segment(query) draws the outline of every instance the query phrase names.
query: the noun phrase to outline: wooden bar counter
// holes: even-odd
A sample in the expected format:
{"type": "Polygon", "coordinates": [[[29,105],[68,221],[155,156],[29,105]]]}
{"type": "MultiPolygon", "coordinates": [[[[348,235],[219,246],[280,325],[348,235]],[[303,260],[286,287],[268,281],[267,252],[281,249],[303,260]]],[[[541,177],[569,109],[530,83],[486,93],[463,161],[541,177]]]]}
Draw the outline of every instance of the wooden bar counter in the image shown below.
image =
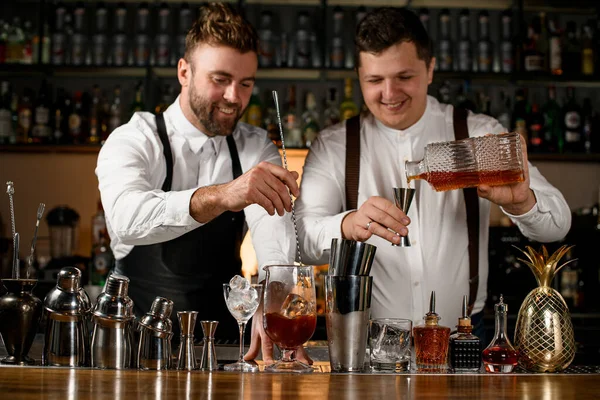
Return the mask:
{"type": "Polygon", "coordinates": [[[403,399],[417,397],[436,399],[445,398],[488,398],[561,399],[598,399],[600,395],[600,374],[522,374],[500,375],[480,374],[472,375],[434,374],[342,374],[316,373],[301,375],[288,374],[213,372],[156,371],[79,369],[48,367],[21,367],[1,366],[0,371],[0,400],[23,399],[109,399],[114,400],[142,398],[147,399],[253,399],[307,398],[312,400],[324,398],[347,399],[403,399]]]}

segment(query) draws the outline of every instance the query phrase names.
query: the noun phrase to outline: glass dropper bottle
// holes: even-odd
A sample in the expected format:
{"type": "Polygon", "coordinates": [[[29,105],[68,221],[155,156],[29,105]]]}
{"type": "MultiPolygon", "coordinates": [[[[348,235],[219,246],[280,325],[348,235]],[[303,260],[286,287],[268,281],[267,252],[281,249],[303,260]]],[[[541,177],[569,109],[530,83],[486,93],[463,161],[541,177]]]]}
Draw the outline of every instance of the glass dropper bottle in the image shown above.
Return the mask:
{"type": "Polygon", "coordinates": [[[501,294],[499,302],[494,306],[495,314],[495,331],[494,338],[484,351],[482,356],[484,365],[487,372],[494,373],[509,373],[513,371],[518,361],[518,353],[511,344],[506,332],[507,318],[507,306],[503,301],[503,297],[501,294]]]}

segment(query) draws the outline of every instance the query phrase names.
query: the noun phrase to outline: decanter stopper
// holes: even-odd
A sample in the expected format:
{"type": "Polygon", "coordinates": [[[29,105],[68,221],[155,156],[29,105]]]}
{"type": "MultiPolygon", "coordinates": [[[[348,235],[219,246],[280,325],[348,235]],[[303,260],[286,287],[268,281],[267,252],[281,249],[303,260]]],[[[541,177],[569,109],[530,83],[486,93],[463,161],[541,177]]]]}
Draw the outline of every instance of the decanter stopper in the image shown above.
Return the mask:
{"type": "Polygon", "coordinates": [[[200,363],[200,370],[205,371],[212,371],[218,369],[218,365],[214,343],[214,334],[218,325],[219,321],[201,321],[201,326],[204,334],[202,355],[200,363]]]}

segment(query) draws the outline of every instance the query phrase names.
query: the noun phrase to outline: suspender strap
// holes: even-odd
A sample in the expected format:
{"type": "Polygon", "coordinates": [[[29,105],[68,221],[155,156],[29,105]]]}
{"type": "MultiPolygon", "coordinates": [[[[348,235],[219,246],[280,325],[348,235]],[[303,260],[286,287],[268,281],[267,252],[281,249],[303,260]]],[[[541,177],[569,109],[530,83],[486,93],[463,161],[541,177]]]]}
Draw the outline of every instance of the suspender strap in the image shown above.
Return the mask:
{"type": "MultiPolygon", "coordinates": [[[[479,266],[478,262],[479,256],[479,202],[476,188],[464,188],[463,192],[465,200],[468,232],[469,270],[469,298],[468,313],[471,314],[476,300],[479,281],[479,266]]],[[[465,139],[469,137],[468,133],[467,122],[468,110],[460,108],[454,108],[453,119],[454,131],[456,140],[465,139]]]]}
{"type": "Polygon", "coordinates": [[[227,143],[232,161],[233,179],[237,178],[243,174],[236,145],[232,135],[228,135],[226,138],[227,143]]]}
{"type": "Polygon", "coordinates": [[[346,210],[353,210],[357,209],[360,166],[360,114],[351,118],[346,121],[346,158],[345,171],[346,177],[345,181],[346,197],[346,210]]]}
{"type": "Polygon", "coordinates": [[[162,190],[166,192],[171,190],[172,181],[173,175],[173,159],[172,152],[169,140],[167,133],[165,122],[163,114],[156,114],[156,119],[158,134],[161,142],[163,146],[163,152],[165,157],[167,168],[167,172],[166,177],[163,183],[162,190]]]}

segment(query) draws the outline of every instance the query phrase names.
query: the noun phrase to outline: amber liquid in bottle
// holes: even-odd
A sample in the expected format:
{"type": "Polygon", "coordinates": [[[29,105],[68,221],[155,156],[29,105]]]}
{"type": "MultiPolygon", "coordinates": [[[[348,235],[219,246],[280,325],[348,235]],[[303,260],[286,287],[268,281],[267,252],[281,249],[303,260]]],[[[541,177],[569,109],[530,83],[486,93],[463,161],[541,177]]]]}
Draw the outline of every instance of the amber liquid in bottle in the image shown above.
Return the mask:
{"type": "Polygon", "coordinates": [[[430,183],[436,191],[445,191],[468,187],[475,187],[481,185],[497,186],[511,183],[524,181],[523,171],[519,169],[514,170],[507,170],[459,172],[435,171],[421,174],[415,177],[408,177],[408,183],[415,179],[423,179],[430,183]]]}
{"type": "Polygon", "coordinates": [[[481,365],[481,351],[480,346],[481,342],[479,338],[472,334],[472,328],[471,320],[468,314],[468,305],[467,296],[463,296],[463,316],[458,319],[457,332],[451,335],[449,341],[449,367],[453,372],[462,373],[476,373],[480,371],[481,365]]]}
{"type": "Polygon", "coordinates": [[[415,345],[415,359],[417,366],[417,370],[423,372],[445,372],[447,369],[447,358],[450,332],[450,328],[438,324],[440,319],[439,315],[435,313],[435,292],[432,292],[430,303],[430,310],[425,316],[425,324],[417,326],[413,328],[413,333],[415,345]]]}

